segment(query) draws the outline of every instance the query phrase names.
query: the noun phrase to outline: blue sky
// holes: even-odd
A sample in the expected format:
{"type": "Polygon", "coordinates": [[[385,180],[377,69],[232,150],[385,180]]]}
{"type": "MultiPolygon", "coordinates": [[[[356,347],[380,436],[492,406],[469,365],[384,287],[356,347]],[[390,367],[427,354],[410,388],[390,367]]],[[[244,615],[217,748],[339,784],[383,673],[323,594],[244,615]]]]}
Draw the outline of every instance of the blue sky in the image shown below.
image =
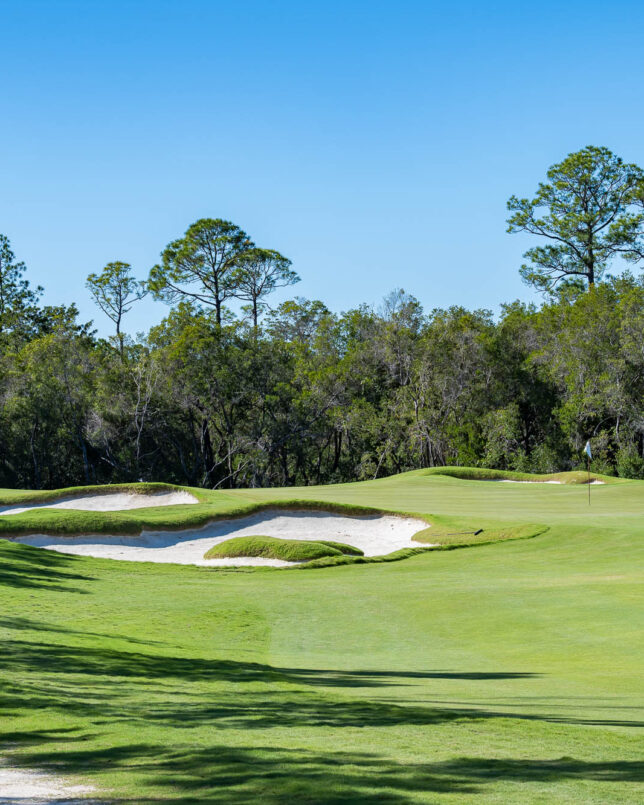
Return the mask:
{"type": "MultiPolygon", "coordinates": [[[[29,265],[28,279],[45,286],[47,303],[77,302],[84,319],[94,318],[102,333],[110,329],[83,289],[85,277],[111,260],[126,260],[143,279],[165,245],[199,217],[224,217],[242,226],[258,244],[277,249],[290,258],[303,280],[292,293],[323,300],[337,312],[364,302],[377,303],[393,287],[405,287],[429,309],[456,304],[498,310],[499,302],[535,298],[519,279],[518,268],[528,240],[505,233],[505,204],[510,194],[531,195],[548,166],[587,144],[605,145],[627,160],[644,165],[642,33],[644,6],[641,2],[468,3],[251,0],[233,3],[215,0],[52,2],[0,0],[0,76],[2,115],[0,130],[0,231],[9,236],[17,256],[29,265]]],[[[164,305],[145,300],[126,322],[130,331],[146,329],[167,313],[164,305]]]]}

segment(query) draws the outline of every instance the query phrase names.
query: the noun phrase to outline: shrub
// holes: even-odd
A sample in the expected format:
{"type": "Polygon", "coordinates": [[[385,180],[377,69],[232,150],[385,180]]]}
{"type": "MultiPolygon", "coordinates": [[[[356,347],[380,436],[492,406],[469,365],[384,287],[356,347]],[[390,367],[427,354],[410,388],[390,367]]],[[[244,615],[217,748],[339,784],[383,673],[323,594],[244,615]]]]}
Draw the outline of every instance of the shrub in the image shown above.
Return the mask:
{"type": "Polygon", "coordinates": [[[640,479],[644,478],[644,459],[638,453],[634,445],[620,449],[617,454],[616,467],[619,476],[634,479],[640,479]]]}

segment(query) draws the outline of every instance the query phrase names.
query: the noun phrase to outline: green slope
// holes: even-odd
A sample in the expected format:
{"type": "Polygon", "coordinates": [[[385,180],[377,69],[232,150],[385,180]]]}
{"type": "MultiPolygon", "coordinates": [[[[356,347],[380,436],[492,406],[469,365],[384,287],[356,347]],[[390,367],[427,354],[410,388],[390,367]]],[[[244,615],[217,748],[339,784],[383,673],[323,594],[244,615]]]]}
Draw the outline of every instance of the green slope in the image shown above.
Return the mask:
{"type": "Polygon", "coordinates": [[[204,555],[205,560],[223,557],[259,557],[284,560],[294,562],[307,562],[324,557],[340,557],[345,554],[362,556],[362,551],[351,546],[331,541],[313,541],[277,538],[259,535],[254,536],[236,537],[226,540],[211,547],[204,555]]]}
{"type": "Polygon", "coordinates": [[[465,480],[420,471],[369,483],[322,488],[204,493],[213,508],[243,507],[290,498],[427,513],[439,522],[493,521],[503,527],[540,522],[549,528],[532,539],[516,539],[459,550],[422,553],[401,562],[344,566],[309,572],[224,570],[84,559],[0,541],[1,741],[12,762],[89,780],[99,787],[98,799],[132,802],[254,802],[639,803],[643,800],[642,615],[644,482],[592,486],[590,509],[585,486],[504,484],[465,480]]]}

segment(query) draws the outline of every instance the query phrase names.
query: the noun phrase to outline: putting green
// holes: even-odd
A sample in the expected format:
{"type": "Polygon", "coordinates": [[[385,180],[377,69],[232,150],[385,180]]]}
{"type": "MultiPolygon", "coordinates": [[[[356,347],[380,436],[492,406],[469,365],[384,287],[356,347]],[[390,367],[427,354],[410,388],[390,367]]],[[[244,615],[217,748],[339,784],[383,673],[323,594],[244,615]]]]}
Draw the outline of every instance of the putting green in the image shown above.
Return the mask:
{"type": "MultiPolygon", "coordinates": [[[[268,503],[320,501],[426,515],[435,531],[482,523],[502,540],[454,551],[429,551],[400,562],[293,570],[229,570],[119,562],[64,555],[0,541],[2,754],[23,767],[42,768],[96,785],[100,797],[136,802],[495,802],[639,803],[644,799],[642,749],[642,615],[644,482],[629,481],[592,487],[589,508],[587,486],[490,483],[419,471],[372,482],[302,489],[195,492],[201,504],[123,513],[43,510],[0,520],[3,531],[52,525],[59,530],[120,528],[136,530],[149,521],[173,526],[268,503]]],[[[12,503],[17,497],[0,492],[0,502],[12,503]]]]}

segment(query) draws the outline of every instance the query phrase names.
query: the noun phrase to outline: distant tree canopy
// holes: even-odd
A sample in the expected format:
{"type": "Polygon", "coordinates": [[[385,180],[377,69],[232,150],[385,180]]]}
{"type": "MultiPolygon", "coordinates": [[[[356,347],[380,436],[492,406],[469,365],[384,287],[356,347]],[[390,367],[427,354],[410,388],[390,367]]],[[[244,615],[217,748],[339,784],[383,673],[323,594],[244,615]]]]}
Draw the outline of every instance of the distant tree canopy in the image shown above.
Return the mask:
{"type": "Polygon", "coordinates": [[[87,279],[86,286],[98,307],[114,322],[116,329],[116,335],[121,355],[123,357],[124,343],[124,336],[121,330],[121,326],[124,315],[130,311],[134,303],[144,297],[147,291],[144,283],[138,281],[132,276],[130,264],[119,261],[108,263],[100,274],[90,274],[87,279]]]}
{"type": "Polygon", "coordinates": [[[243,230],[233,223],[220,219],[201,219],[190,226],[183,237],[170,243],[162,253],[162,262],[151,269],[147,286],[155,297],[171,304],[183,299],[214,308],[217,325],[221,326],[225,302],[232,298],[249,302],[255,327],[264,297],[277,288],[292,284],[300,279],[290,268],[290,261],[274,250],[258,248],[243,230]]]}
{"type": "Polygon", "coordinates": [[[425,310],[418,299],[398,288],[376,309],[365,304],[337,315],[320,301],[294,297],[269,307],[270,293],[298,282],[289,260],[275,250],[260,248],[236,225],[220,219],[201,219],[167,247],[145,285],[135,279],[129,263],[112,262],[86,280],[98,308],[114,322],[117,338],[99,339],[90,324],[79,321],[76,306],[40,306],[40,287],[32,290],[6,236],[0,236],[0,486],[40,488],[146,479],[222,488],[325,483],[374,478],[401,471],[444,464],[477,465],[525,471],[546,472],[583,467],[583,444],[592,439],[594,471],[644,478],[644,279],[627,272],[615,278],[606,272],[618,255],[637,264],[643,253],[641,238],[643,193],[639,168],[624,164],[605,149],[587,148],[552,168],[533,201],[511,199],[511,230],[538,233],[552,242],[529,251],[530,269],[522,268],[525,278],[550,293],[540,307],[512,301],[496,319],[488,310],[444,309],[425,310]],[[122,318],[147,289],[171,306],[164,320],[136,340],[124,335],[122,318]]]}
{"type": "Polygon", "coordinates": [[[526,282],[540,290],[551,291],[561,281],[582,282],[588,289],[596,285],[615,256],[620,256],[637,263],[644,257],[644,211],[641,206],[644,195],[644,172],[634,164],[627,164],[607,149],[590,146],[568,156],[547,171],[547,183],[540,183],[534,199],[511,197],[507,208],[512,214],[508,220],[508,233],[525,232],[543,237],[548,243],[529,249],[524,256],[530,261],[521,267],[521,275],[526,282]]]}
{"type": "Polygon", "coordinates": [[[265,308],[264,298],[278,288],[293,285],[299,281],[298,275],[290,268],[291,262],[277,251],[266,249],[253,248],[246,251],[240,258],[231,278],[231,284],[234,290],[234,295],[237,299],[248,302],[254,327],[258,326],[259,315],[265,308]]]}
{"type": "Polygon", "coordinates": [[[31,289],[28,281],[23,278],[26,268],[23,262],[16,262],[9,240],[5,235],[0,234],[0,334],[8,332],[17,327],[27,325],[33,318],[37,310],[36,306],[43,289],[39,285],[35,290],[31,289]]]}

